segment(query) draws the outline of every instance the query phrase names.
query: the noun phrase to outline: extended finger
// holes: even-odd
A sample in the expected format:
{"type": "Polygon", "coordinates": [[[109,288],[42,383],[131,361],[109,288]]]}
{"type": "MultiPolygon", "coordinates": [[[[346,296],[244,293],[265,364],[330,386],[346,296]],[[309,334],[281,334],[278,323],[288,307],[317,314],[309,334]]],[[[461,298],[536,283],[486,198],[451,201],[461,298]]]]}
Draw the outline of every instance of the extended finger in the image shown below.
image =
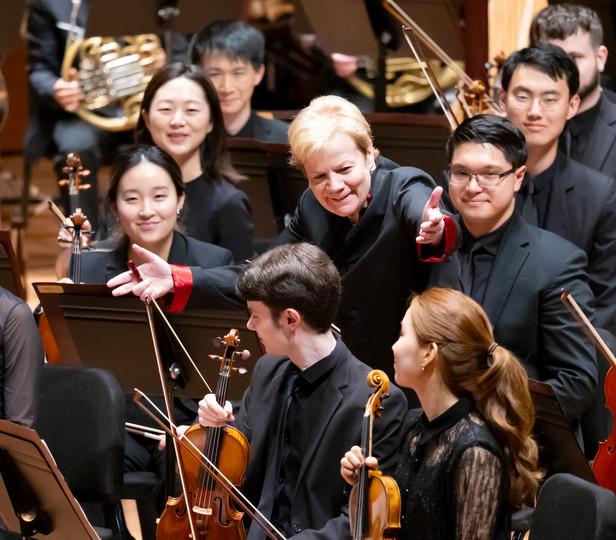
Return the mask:
{"type": "Polygon", "coordinates": [[[126,271],[110,279],[107,283],[107,287],[113,288],[124,284],[133,281],[133,275],[131,271],[126,271]]]}

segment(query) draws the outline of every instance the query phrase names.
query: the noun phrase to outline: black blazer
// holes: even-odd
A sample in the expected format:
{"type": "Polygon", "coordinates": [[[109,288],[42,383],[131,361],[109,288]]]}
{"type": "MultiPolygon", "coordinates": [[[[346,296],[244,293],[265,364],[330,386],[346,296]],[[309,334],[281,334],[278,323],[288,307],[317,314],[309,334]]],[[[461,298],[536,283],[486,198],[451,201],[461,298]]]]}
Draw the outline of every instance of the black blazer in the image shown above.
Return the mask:
{"type": "Polygon", "coordinates": [[[248,120],[238,133],[232,137],[255,139],[263,142],[279,144],[288,144],[288,138],[287,134],[289,125],[287,123],[276,119],[266,119],[260,116],[252,109],[251,114],[248,120]]]}
{"type": "MultiPolygon", "coordinates": [[[[562,288],[568,289],[586,313],[592,317],[593,296],[587,281],[585,254],[569,242],[549,232],[530,225],[515,213],[512,221],[499,246],[486,286],[483,306],[493,325],[496,341],[514,353],[522,363],[531,378],[547,382],[551,385],[567,417],[573,422],[585,411],[591,401],[597,386],[597,370],[594,347],[560,299],[562,288]]],[[[443,278],[440,283],[462,289],[461,282],[448,281],[443,278]]],[[[439,268],[441,275],[452,268],[444,265],[439,268]]],[[[453,263],[458,257],[452,257],[453,263]]]]}
{"type": "MultiPolygon", "coordinates": [[[[67,35],[67,31],[56,26],[59,22],[69,24],[71,9],[71,0],[28,0],[28,18],[27,22],[28,54],[27,67],[30,91],[30,111],[29,128],[26,135],[25,147],[30,153],[30,159],[37,160],[51,151],[51,144],[54,125],[61,118],[73,115],[62,110],[53,97],[53,85],[60,76],[61,67],[67,35]]],[[[88,0],[81,2],[76,24],[83,28],[87,20],[88,0]]]]}
{"type": "MultiPolygon", "coordinates": [[[[570,241],[586,253],[588,260],[588,273],[590,286],[596,298],[595,311],[595,322],[600,327],[616,334],[616,181],[559,153],[547,210],[545,229],[570,241]]],[[[521,208],[521,199],[518,199],[518,208],[521,208]]],[[[616,152],[613,159],[616,160],[616,152]]]]}
{"type": "MultiPolygon", "coordinates": [[[[168,259],[169,264],[185,265],[204,268],[214,268],[232,264],[233,260],[231,253],[227,250],[218,246],[190,238],[178,232],[174,232],[173,239],[168,259]]],[[[99,249],[91,251],[84,251],[81,256],[81,280],[86,283],[105,283],[113,277],[127,270],[128,250],[128,241],[124,238],[116,248],[104,249],[99,249]]]]}
{"type": "Polygon", "coordinates": [[[356,225],[352,226],[348,219],[334,215],[323,208],[309,189],[305,191],[289,224],[273,244],[278,245],[285,243],[305,241],[319,246],[331,257],[342,277],[343,295],[336,323],[340,327],[344,341],[355,356],[372,367],[382,369],[393,379],[393,358],[391,347],[399,335],[400,322],[406,310],[409,296],[426,288],[433,264],[420,261],[415,240],[424,206],[435,184],[427,174],[416,168],[406,167],[389,170],[378,166],[373,174],[370,190],[372,200],[356,225]]]}
{"type": "MultiPolygon", "coordinates": [[[[583,164],[593,169],[601,172],[613,178],[616,178],[616,104],[603,94],[600,99],[599,111],[595,122],[591,130],[587,135],[589,139],[583,156],[580,160],[583,164]]],[[[567,145],[567,139],[565,134],[565,149],[567,145]]]]}
{"type": "MultiPolygon", "coordinates": [[[[310,442],[303,456],[291,509],[293,539],[335,539],[350,538],[348,515],[348,498],[344,493],[345,483],[339,472],[341,456],[354,445],[360,443],[362,416],[368,398],[373,391],[365,381],[370,368],[356,359],[342,342],[337,341],[338,362],[327,382],[329,390],[311,432],[310,442]]],[[[290,362],[288,358],[267,355],[258,360],[253,372],[251,383],[242,400],[234,425],[246,435],[250,442],[251,450],[246,480],[241,489],[255,505],[260,502],[267,463],[271,418],[280,413],[276,406],[290,362]]],[[[385,474],[391,474],[395,467],[399,449],[401,426],[407,410],[407,403],[400,389],[392,384],[389,397],[383,401],[383,416],[374,422],[374,454],[385,474]]],[[[265,537],[257,526],[251,526],[247,540],[260,540],[265,537]]]]}

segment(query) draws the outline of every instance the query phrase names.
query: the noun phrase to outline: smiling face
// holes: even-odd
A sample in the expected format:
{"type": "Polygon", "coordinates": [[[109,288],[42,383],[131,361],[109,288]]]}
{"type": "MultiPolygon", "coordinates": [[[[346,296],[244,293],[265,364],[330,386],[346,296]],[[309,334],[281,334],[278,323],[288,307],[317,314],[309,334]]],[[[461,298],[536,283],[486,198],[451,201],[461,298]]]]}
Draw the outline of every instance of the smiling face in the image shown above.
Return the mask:
{"type": "MultiPolygon", "coordinates": [[[[481,187],[473,176],[466,185],[449,185],[449,193],[454,206],[459,210],[466,226],[473,235],[478,237],[497,229],[501,225],[512,215],[515,205],[515,193],[520,189],[526,168],[522,166],[512,173],[504,177],[499,184],[493,187],[481,187]]],[[[512,167],[501,150],[491,144],[472,143],[468,142],[460,145],[453,151],[450,167],[452,171],[499,173],[509,171],[512,167]]]]}
{"type": "Polygon", "coordinates": [[[132,243],[136,243],[156,253],[161,253],[161,249],[170,247],[178,212],[183,204],[183,197],[178,197],[176,189],[169,174],[161,167],[147,161],[143,161],[128,170],[122,177],[119,184],[115,205],[115,209],[122,229],[132,243]]]}
{"type": "Polygon", "coordinates": [[[251,108],[251,98],[255,88],[263,78],[264,72],[264,65],[256,70],[250,62],[242,58],[234,59],[222,53],[216,52],[203,54],[201,66],[204,72],[208,76],[215,87],[218,94],[222,111],[225,117],[229,116],[248,115],[251,108]]]}
{"type": "Polygon", "coordinates": [[[372,146],[365,155],[357,146],[351,137],[345,133],[338,133],[331,138],[324,149],[307,159],[304,165],[305,172],[310,188],[321,205],[330,212],[339,216],[348,218],[354,223],[358,222],[360,210],[365,206],[370,189],[371,177],[370,169],[374,166],[374,151],[372,146]]]}
{"type": "Polygon", "coordinates": [[[532,67],[522,64],[515,69],[510,81],[508,91],[502,95],[507,117],[513,124],[521,130],[525,137],[530,151],[534,148],[543,148],[547,149],[555,146],[567,120],[576,114],[579,103],[579,96],[570,97],[567,82],[563,77],[553,81],[550,76],[532,67]]]}
{"type": "Polygon", "coordinates": [[[149,111],[142,111],[145,123],[155,144],[173,157],[182,168],[188,162],[199,162],[200,158],[199,152],[200,147],[208,133],[212,132],[212,123],[210,113],[210,107],[206,99],[203,89],[195,82],[184,77],[178,77],[167,82],[158,89],[152,101],[149,111]]]}

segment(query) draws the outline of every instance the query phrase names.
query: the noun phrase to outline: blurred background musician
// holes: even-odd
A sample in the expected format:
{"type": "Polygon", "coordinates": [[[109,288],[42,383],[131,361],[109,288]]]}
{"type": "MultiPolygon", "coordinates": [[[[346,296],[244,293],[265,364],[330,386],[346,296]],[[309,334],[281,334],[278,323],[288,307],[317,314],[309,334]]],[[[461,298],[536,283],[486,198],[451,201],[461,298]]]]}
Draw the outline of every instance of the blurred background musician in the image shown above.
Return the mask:
{"type": "Polygon", "coordinates": [[[597,13],[588,6],[573,4],[556,4],[543,9],[533,20],[530,31],[531,44],[544,43],[551,43],[560,47],[576,62],[580,75],[580,85],[579,90],[580,104],[576,114],[568,122],[562,138],[563,147],[567,155],[589,167],[602,172],[616,179],[616,94],[601,85],[601,76],[605,69],[608,56],[608,50],[604,43],[604,34],[602,25],[597,13]]]}
{"type": "Polygon", "coordinates": [[[262,118],[252,108],[251,101],[254,90],[262,81],[265,71],[265,42],[263,34],[256,28],[240,21],[216,21],[201,29],[193,38],[191,56],[192,63],[200,66],[217,90],[228,136],[255,139],[270,143],[287,144],[288,124],[279,120],[262,118]]]}
{"type": "Polygon", "coordinates": [[[254,255],[254,229],[250,204],[245,194],[235,186],[242,179],[231,164],[225,145],[226,137],[223,116],[216,91],[210,82],[196,66],[173,63],[159,70],[146,87],[142,103],[142,111],[137,126],[136,141],[145,144],[155,144],[172,156],[181,169],[186,193],[186,207],[182,220],[186,233],[196,239],[218,245],[231,251],[236,262],[241,263],[254,255]]]}
{"type": "Polygon", "coordinates": [[[616,333],[616,185],[613,179],[570,158],[559,151],[558,142],[567,120],[575,115],[579,102],[578,89],[578,71],[574,61],[559,47],[549,44],[541,44],[512,53],[503,66],[501,97],[507,116],[524,134],[528,147],[527,173],[523,186],[517,196],[519,210],[528,222],[550,231],[570,241],[586,253],[588,260],[588,273],[591,287],[596,298],[596,322],[599,327],[616,333]]]}
{"type": "Polygon", "coordinates": [[[43,350],[34,318],[30,309],[27,304],[4,288],[0,288],[0,375],[1,379],[0,408],[1,419],[6,419],[30,427],[35,423],[40,380],[44,357],[43,350]]]}
{"type": "MultiPolygon", "coordinates": [[[[89,0],[74,2],[67,0],[28,0],[27,38],[28,42],[28,58],[27,65],[30,93],[30,125],[24,145],[32,150],[34,161],[44,156],[53,156],[57,178],[65,178],[62,169],[67,153],[76,151],[80,155],[85,168],[91,171],[88,181],[93,187],[80,193],[80,205],[92,223],[97,224],[98,209],[97,172],[101,165],[111,162],[118,145],[130,144],[132,135],[127,132],[113,133],[94,126],[74,114],[80,104],[81,94],[78,82],[61,79],[61,69],[66,47],[74,39],[83,37],[88,16],[89,0]]],[[[65,208],[70,214],[66,189],[62,191],[65,208]]]]}

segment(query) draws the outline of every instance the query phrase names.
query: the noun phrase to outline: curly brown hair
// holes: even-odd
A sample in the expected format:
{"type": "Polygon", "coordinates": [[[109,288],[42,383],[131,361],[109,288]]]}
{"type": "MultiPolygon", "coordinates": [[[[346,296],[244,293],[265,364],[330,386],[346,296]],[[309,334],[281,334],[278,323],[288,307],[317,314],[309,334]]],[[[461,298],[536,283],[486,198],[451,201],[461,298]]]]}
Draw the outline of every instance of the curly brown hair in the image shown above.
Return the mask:
{"type": "Polygon", "coordinates": [[[535,417],[526,372],[515,356],[503,347],[495,344],[491,322],[480,305],[460,292],[450,289],[432,288],[413,298],[411,302],[413,328],[420,342],[436,344],[438,348],[437,365],[445,383],[451,392],[458,397],[470,397],[504,452],[509,475],[509,502],[514,506],[533,505],[542,474],[538,467],[538,447],[531,435],[535,417]]]}

